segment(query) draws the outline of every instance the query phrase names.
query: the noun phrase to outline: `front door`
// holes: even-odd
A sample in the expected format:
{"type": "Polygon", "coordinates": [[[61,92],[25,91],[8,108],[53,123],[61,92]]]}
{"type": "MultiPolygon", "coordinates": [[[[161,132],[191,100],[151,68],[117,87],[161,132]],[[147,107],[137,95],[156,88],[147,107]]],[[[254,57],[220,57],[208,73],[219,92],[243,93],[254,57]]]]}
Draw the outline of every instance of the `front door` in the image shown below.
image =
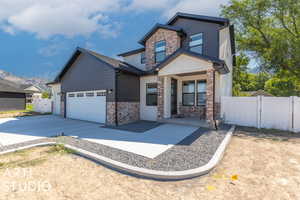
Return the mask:
{"type": "Polygon", "coordinates": [[[171,81],[171,113],[172,115],[176,115],[177,113],[177,80],[172,78],[171,81]]]}

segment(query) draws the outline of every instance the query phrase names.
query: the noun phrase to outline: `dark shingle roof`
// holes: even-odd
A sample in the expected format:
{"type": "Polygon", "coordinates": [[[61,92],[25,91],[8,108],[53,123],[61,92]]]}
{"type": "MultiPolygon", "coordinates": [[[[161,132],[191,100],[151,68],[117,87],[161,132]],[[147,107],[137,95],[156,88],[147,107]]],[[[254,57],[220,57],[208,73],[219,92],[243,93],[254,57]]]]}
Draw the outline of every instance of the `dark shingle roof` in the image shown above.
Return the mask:
{"type": "Polygon", "coordinates": [[[160,28],[170,30],[175,31],[179,33],[184,34],[184,33],[183,29],[175,26],[172,26],[160,24],[156,24],[150,31],[145,34],[143,38],[138,42],[143,45],[144,45],[146,41],[156,30],[160,28]]]}
{"type": "Polygon", "coordinates": [[[0,79],[0,92],[6,92],[21,93],[31,93],[31,92],[23,90],[24,89],[19,88],[16,86],[14,86],[14,83],[9,82],[11,81],[5,81],[7,80],[0,79]]]}
{"type": "Polygon", "coordinates": [[[143,48],[141,48],[129,51],[119,54],[117,55],[120,56],[128,56],[139,53],[145,51],[145,50],[144,46],[143,48]]]}
{"type": "Polygon", "coordinates": [[[127,63],[110,57],[106,56],[103,55],[89,50],[85,50],[94,56],[107,63],[112,66],[116,69],[123,71],[129,72],[137,75],[141,75],[143,71],[127,63]]]}
{"type": "Polygon", "coordinates": [[[223,25],[227,25],[229,24],[229,20],[225,18],[217,17],[208,16],[192,14],[186,13],[178,12],[165,24],[170,25],[171,25],[179,18],[184,18],[193,19],[197,20],[210,22],[217,23],[223,25]]]}
{"type": "Polygon", "coordinates": [[[61,79],[63,76],[72,65],[81,53],[85,53],[93,57],[99,61],[107,64],[116,70],[124,71],[130,73],[137,75],[139,75],[143,74],[143,71],[125,62],[106,56],[103,55],[93,51],[78,47],[75,51],[71,57],[57,76],[53,82],[47,83],[47,85],[58,83],[59,83],[61,79]]]}

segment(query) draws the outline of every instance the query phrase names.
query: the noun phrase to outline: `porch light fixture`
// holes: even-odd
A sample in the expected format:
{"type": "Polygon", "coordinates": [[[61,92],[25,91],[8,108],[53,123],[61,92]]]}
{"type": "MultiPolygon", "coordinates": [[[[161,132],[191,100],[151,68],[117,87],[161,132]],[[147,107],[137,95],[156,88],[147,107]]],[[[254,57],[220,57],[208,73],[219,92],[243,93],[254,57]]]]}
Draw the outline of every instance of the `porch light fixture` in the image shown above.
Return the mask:
{"type": "Polygon", "coordinates": [[[107,90],[109,95],[110,94],[113,92],[113,89],[109,89],[107,90]]]}

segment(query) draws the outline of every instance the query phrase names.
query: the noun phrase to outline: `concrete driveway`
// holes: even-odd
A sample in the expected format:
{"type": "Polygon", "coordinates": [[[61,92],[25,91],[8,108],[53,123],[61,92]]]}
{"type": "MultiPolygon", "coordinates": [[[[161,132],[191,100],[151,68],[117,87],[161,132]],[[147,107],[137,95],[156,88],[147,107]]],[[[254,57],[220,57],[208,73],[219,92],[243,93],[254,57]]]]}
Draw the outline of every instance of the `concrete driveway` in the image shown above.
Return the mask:
{"type": "Polygon", "coordinates": [[[65,135],[77,136],[82,139],[122,150],[144,156],[149,158],[153,158],[170,148],[198,129],[196,127],[168,124],[164,124],[142,133],[131,132],[106,128],[102,128],[100,124],[76,120],[66,119],[56,116],[49,115],[47,116],[42,116],[18,118],[14,118],[0,119],[0,143],[3,145],[9,145],[28,141],[47,137],[56,135],[63,132],[65,135]]]}

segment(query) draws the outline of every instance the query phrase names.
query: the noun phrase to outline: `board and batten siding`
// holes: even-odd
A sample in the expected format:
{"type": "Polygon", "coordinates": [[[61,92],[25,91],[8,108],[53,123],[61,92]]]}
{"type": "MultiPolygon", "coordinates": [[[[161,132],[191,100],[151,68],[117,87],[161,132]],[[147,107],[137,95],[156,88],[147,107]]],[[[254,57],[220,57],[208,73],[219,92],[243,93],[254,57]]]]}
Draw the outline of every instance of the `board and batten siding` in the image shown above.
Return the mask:
{"type": "Polygon", "coordinates": [[[4,92],[0,92],[0,111],[17,110],[24,110],[26,107],[26,98],[25,93],[16,93],[4,92]]]}
{"type": "Polygon", "coordinates": [[[157,83],[158,79],[158,77],[156,76],[142,76],[144,77],[140,77],[140,116],[141,120],[145,120],[156,121],[157,119],[157,106],[147,106],[146,103],[146,84],[149,83],[157,83]]]}
{"type": "Polygon", "coordinates": [[[182,28],[183,30],[186,34],[186,38],[183,40],[182,45],[185,48],[189,48],[189,46],[190,36],[195,34],[202,33],[203,33],[203,54],[206,55],[218,58],[219,56],[219,30],[221,26],[221,25],[214,23],[207,22],[196,20],[183,18],[179,18],[171,25],[182,28]]]}
{"type": "MultiPolygon", "coordinates": [[[[92,56],[84,53],[81,54],[65,74],[61,81],[61,91],[66,93],[67,92],[85,91],[104,90],[113,90],[114,92],[115,86],[115,71],[112,67],[105,63],[98,60],[92,56]]],[[[107,101],[111,102],[115,102],[115,92],[107,93],[107,101]]]]}
{"type": "Polygon", "coordinates": [[[117,76],[117,101],[120,102],[139,102],[140,100],[140,79],[138,76],[122,72],[119,72],[117,76]]]}

